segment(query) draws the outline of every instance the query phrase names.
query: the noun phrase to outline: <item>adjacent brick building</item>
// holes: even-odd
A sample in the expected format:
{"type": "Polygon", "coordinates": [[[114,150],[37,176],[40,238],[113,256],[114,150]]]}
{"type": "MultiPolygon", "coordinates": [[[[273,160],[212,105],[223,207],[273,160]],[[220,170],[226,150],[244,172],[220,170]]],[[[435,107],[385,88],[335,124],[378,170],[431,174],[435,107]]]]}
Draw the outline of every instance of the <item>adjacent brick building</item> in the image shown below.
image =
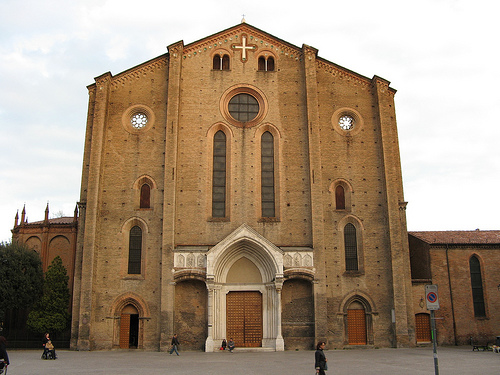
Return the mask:
{"type": "Polygon", "coordinates": [[[425,284],[438,284],[440,309],[436,311],[437,340],[439,344],[465,345],[472,341],[493,344],[496,336],[500,336],[500,231],[477,231],[444,231],[410,232],[409,235],[413,288],[414,309],[416,314],[417,328],[416,341],[421,342],[430,341],[429,331],[430,319],[425,302],[425,284]]]}

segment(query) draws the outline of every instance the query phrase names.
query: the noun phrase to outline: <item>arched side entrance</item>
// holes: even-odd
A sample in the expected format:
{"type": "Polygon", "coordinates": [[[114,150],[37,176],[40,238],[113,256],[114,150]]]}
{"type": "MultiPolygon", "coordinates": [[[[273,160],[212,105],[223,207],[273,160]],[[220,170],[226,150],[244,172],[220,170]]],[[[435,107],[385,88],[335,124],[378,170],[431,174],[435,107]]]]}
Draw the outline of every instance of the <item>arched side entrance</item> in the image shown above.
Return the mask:
{"type": "Polygon", "coordinates": [[[211,249],[207,255],[208,318],[208,334],[205,347],[205,351],[213,351],[220,346],[223,338],[230,339],[233,334],[237,346],[260,346],[280,351],[285,349],[281,330],[281,291],[283,280],[283,255],[282,251],[251,228],[244,224],[225,239],[211,249]]]}
{"type": "Polygon", "coordinates": [[[138,346],[139,324],[139,314],[137,309],[132,304],[128,304],[122,311],[120,317],[120,336],[119,340],[121,349],[136,349],[138,346]]]}
{"type": "Polygon", "coordinates": [[[134,293],[126,293],[115,300],[111,307],[111,314],[114,318],[113,333],[113,348],[130,349],[138,348],[142,349],[144,344],[144,321],[150,317],[149,310],[144,300],[134,293]]]}
{"type": "Polygon", "coordinates": [[[341,306],[344,317],[344,345],[374,345],[373,330],[373,315],[376,315],[373,309],[373,302],[369,301],[368,297],[363,296],[358,293],[345,298],[341,306]]]}

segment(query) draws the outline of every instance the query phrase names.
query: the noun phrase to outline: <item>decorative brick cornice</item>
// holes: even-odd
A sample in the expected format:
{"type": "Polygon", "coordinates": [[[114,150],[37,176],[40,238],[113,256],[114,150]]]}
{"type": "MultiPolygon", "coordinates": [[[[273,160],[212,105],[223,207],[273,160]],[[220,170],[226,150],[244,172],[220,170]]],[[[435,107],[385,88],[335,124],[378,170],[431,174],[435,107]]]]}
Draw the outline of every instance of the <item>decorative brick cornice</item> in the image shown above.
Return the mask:
{"type": "Polygon", "coordinates": [[[136,67],[128,70],[114,77],[111,84],[112,88],[116,88],[120,85],[124,85],[128,81],[137,80],[151,73],[153,73],[157,70],[162,69],[168,64],[168,59],[166,55],[164,55],[157,58],[146,63],[136,67]]]}
{"type": "Polygon", "coordinates": [[[297,60],[301,59],[303,54],[299,48],[295,48],[277,39],[246,24],[242,24],[237,27],[222,32],[185,46],[183,53],[183,58],[192,58],[204,53],[209,53],[217,48],[224,47],[230,49],[232,44],[241,43],[241,38],[244,33],[247,37],[247,42],[257,47],[255,52],[259,52],[259,49],[264,48],[275,52],[277,56],[293,58],[297,60]]]}
{"type": "Polygon", "coordinates": [[[335,64],[327,61],[318,59],[317,62],[318,69],[320,69],[336,77],[354,85],[358,85],[366,87],[369,87],[371,84],[370,80],[367,78],[350,71],[335,64]]]}

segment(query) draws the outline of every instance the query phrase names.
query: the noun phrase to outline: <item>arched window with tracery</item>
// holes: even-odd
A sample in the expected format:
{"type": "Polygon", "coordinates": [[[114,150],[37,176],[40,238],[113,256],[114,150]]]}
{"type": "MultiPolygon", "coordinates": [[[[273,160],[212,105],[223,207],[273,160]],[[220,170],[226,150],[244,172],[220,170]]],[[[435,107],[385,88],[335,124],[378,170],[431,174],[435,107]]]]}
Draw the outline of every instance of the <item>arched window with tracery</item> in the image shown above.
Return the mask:
{"type": "Polygon", "coordinates": [[[149,185],[150,184],[145,183],[141,186],[140,193],[140,208],[150,208],[150,197],[151,189],[149,185]]]}
{"type": "Polygon", "coordinates": [[[220,217],[218,218],[226,217],[226,135],[221,129],[215,133],[213,141],[213,165],[212,188],[212,217],[220,217]]]}
{"type": "Polygon", "coordinates": [[[274,164],[274,137],[268,130],[261,135],[261,195],[262,217],[275,217],[275,187],[274,164]]]}
{"type": "Polygon", "coordinates": [[[485,317],[486,315],[484,296],[483,289],[483,285],[481,271],[481,267],[479,259],[475,255],[470,258],[469,264],[470,266],[470,273],[472,292],[473,305],[474,309],[474,313],[475,317],[485,317]]]}
{"type": "Polygon", "coordinates": [[[274,57],[270,56],[266,58],[265,56],[260,56],[258,60],[258,70],[261,71],[274,71],[275,69],[274,57]]]}
{"type": "Polygon", "coordinates": [[[230,60],[229,55],[225,54],[224,55],[218,54],[216,54],[213,58],[213,70],[229,70],[230,68],[230,60]]]}
{"type": "Polygon", "coordinates": [[[357,240],[356,227],[351,223],[347,223],[344,228],[344,239],[345,255],[345,259],[346,271],[358,271],[359,267],[358,256],[357,240]]]}
{"type": "Polygon", "coordinates": [[[129,249],[128,270],[128,274],[141,274],[142,247],[142,230],[139,226],[135,226],[130,229],[129,235],[129,249]]]}

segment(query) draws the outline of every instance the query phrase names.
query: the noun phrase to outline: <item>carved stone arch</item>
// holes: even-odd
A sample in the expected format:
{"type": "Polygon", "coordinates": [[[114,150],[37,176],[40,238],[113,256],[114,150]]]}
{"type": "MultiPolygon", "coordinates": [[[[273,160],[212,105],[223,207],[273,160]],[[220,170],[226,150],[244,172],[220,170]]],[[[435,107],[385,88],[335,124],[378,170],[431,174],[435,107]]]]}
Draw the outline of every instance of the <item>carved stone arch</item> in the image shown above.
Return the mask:
{"type": "Polygon", "coordinates": [[[228,307],[234,302],[229,296],[255,294],[260,294],[263,305],[256,303],[256,308],[261,309],[262,325],[259,342],[264,347],[280,351],[284,351],[284,343],[281,331],[281,301],[280,294],[283,283],[283,251],[248,225],[243,223],[242,225],[213,247],[207,252],[206,282],[208,290],[208,304],[209,308],[208,321],[208,334],[205,344],[205,350],[209,352],[218,348],[222,339],[226,337],[229,331],[234,328],[228,320],[234,310],[228,307]],[[238,270],[246,268],[250,266],[249,272],[239,277],[238,270]]]}
{"type": "Polygon", "coordinates": [[[269,282],[277,278],[283,278],[283,253],[280,249],[247,225],[243,224],[229,236],[211,249],[207,255],[207,278],[212,278],[217,282],[224,282],[229,266],[243,255],[252,261],[261,271],[263,282],[269,282]]]}
{"type": "Polygon", "coordinates": [[[351,213],[352,205],[354,204],[353,200],[353,196],[354,190],[351,183],[348,180],[340,178],[333,181],[332,182],[329,187],[329,190],[332,195],[332,203],[336,210],[344,210],[351,213]],[[344,207],[339,207],[338,200],[338,189],[339,185],[343,190],[344,200],[344,207]]]}

